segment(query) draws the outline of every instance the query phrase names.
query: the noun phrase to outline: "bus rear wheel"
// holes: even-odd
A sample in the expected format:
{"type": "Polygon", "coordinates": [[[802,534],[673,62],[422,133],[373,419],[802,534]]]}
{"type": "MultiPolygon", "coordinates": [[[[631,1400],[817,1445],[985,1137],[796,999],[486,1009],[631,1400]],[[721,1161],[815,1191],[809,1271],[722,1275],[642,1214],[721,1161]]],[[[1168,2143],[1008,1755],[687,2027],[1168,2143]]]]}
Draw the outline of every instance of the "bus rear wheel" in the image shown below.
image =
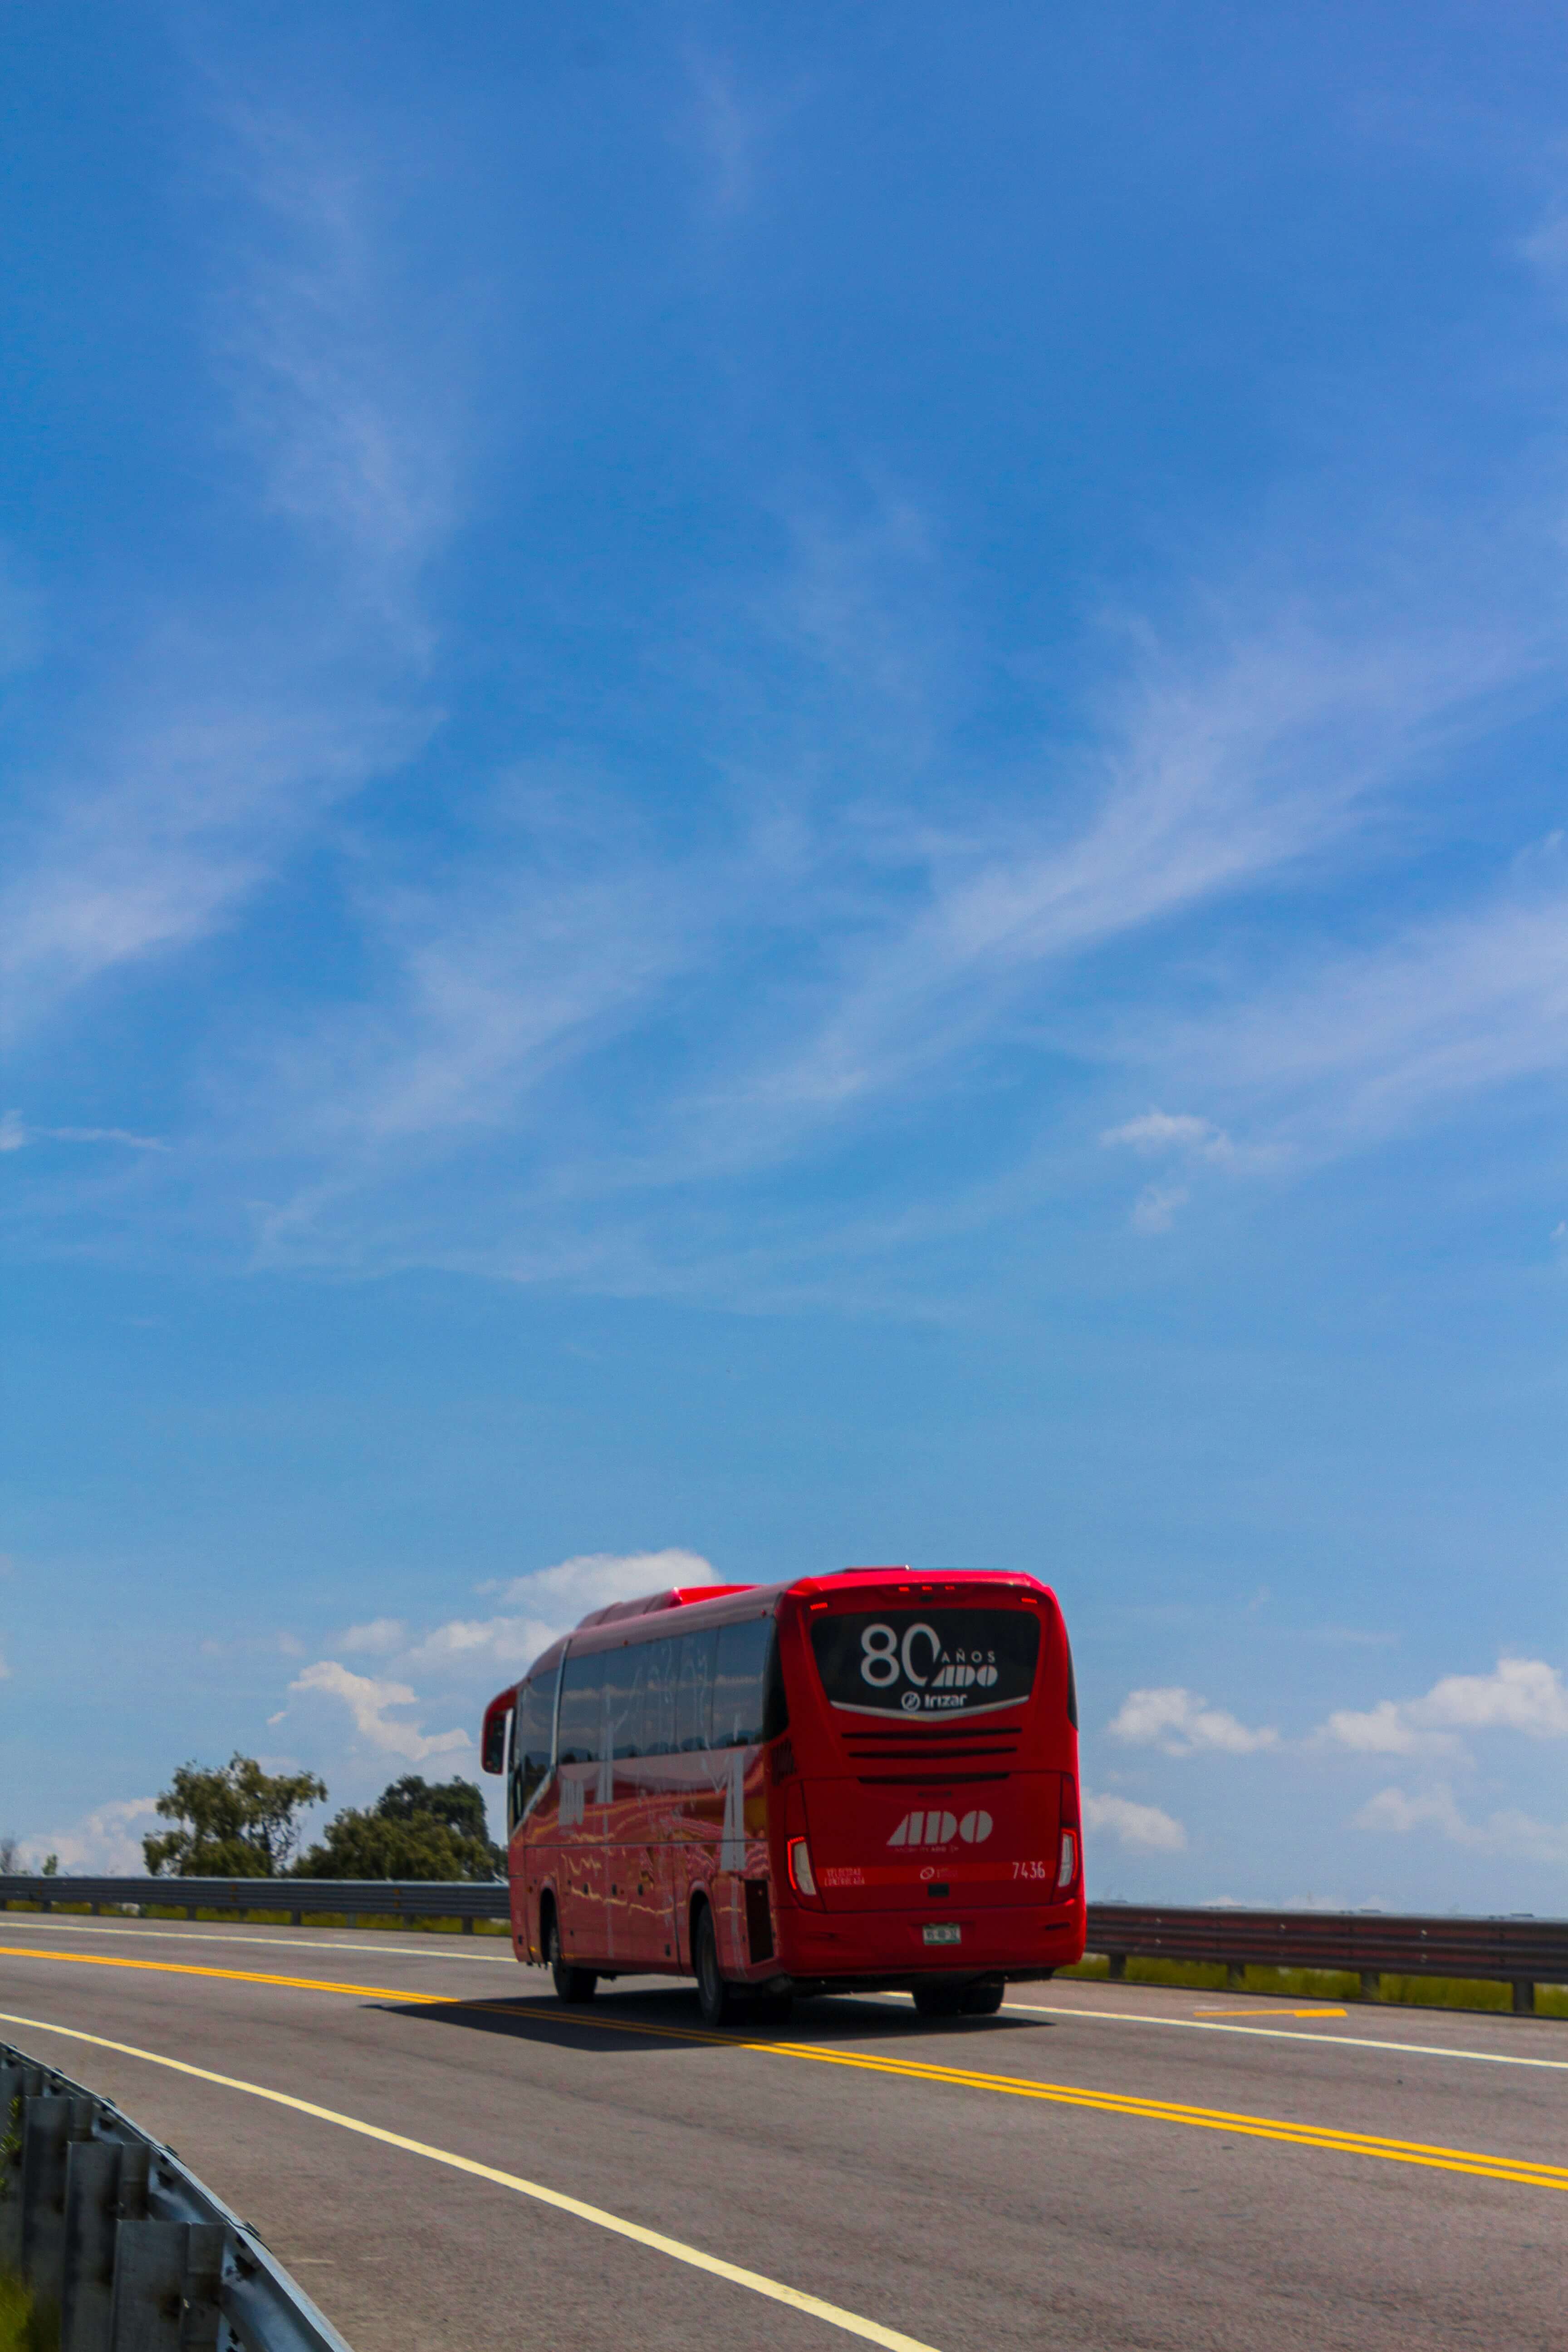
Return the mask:
{"type": "Polygon", "coordinates": [[[927,2018],[952,2018],[963,2013],[963,1996],[969,1988],[949,1982],[916,1984],[912,1990],[914,2007],[920,2016],[927,2018]]]}
{"type": "Polygon", "coordinates": [[[716,1932],[711,1911],[705,1903],[698,1911],[693,1935],[693,1958],[700,2014],[705,2024],[714,2028],[732,2022],[737,2016],[739,2005],[737,1989],[723,1977],[720,1965],[716,1932]]]}
{"type": "Polygon", "coordinates": [[[552,1910],[546,1936],[546,1955],[556,1995],[563,2003],[581,2004],[593,1999],[598,1980],[596,1973],[570,1964],[563,1956],[558,1918],[552,1910]]]}
{"type": "Polygon", "coordinates": [[[976,1980],[963,1989],[960,2005],[961,2013],[964,2015],[993,2015],[1000,2010],[1005,1989],[1005,1979],[976,1980]]]}

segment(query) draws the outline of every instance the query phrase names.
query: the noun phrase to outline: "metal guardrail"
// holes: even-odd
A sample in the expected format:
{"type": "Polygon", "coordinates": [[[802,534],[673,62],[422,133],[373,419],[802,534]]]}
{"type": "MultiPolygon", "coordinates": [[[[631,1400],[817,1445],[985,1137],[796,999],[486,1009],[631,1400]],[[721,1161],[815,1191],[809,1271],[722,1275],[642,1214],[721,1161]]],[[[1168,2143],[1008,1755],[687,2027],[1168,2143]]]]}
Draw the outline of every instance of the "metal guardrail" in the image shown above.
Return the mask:
{"type": "MultiPolygon", "coordinates": [[[[1121,1976],[1130,1957],[1223,1965],[1236,1977],[1247,1966],[1318,1969],[1357,1973],[1370,1994],[1381,1975],[1433,1977],[1510,1983],[1516,2010],[1530,2011],[1536,1983],[1568,1983],[1568,1920],[1171,1907],[1092,1903],[1089,1907],[1088,1950],[1110,1956],[1112,1976],[1121,1976]]],[[[457,1917],[469,1932],[476,1921],[509,1917],[510,1894],[504,1882],[337,1881],[297,1878],[240,1880],[0,1876],[0,1903],[163,1908],[241,1915],[249,1911],[285,1911],[296,1925],[310,1916],[457,1917]]]]}
{"type": "Polygon", "coordinates": [[[350,2352],[344,2340],[278,2263],[258,2237],[179,2161],[105,2099],[13,2046],[0,2042],[0,2265],[24,2276],[40,2310],[58,2317],[60,2352],[350,2352]]]}
{"type": "Polygon", "coordinates": [[[321,1915],[458,1918],[468,1933],[477,1921],[509,1917],[510,1893],[504,1881],[342,1881],[299,1877],[225,1879],[166,1877],[0,1876],[0,1903],[26,1902],[51,1910],[57,1906],[88,1905],[95,1914],[106,1907],[165,1908],[195,1916],[200,1910],[239,1915],[253,1911],[285,1912],[294,1925],[321,1915]]]}
{"type": "Polygon", "coordinates": [[[1230,1907],[1194,1909],[1105,1904],[1089,1906],[1088,1949],[1110,1957],[1112,1977],[1123,1976],[1129,1957],[1223,1965],[1237,1983],[1247,1966],[1331,1970],[1361,1975],[1363,1993],[1373,1994],[1383,1975],[1511,1983],[1516,2012],[1532,2012],[1535,1984],[1568,1982],[1568,1920],[1439,1916],[1368,1913],[1273,1912],[1230,1907]]]}

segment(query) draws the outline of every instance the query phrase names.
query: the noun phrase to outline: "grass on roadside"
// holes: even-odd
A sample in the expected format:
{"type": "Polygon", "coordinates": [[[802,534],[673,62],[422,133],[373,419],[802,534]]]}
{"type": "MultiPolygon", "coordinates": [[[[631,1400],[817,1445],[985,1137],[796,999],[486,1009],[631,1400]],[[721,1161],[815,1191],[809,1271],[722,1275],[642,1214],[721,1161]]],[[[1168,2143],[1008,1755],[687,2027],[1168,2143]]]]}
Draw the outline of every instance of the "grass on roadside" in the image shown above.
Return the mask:
{"type": "MultiPolygon", "coordinates": [[[[1126,1963],[1125,1982],[1215,1993],[1229,1991],[1337,2003],[1363,2001],[1359,1973],[1322,1969],[1247,1967],[1240,1989],[1229,1984],[1224,1965],[1177,1962],[1129,1956],[1126,1963]]],[[[1507,1982],[1382,1975],[1375,2001],[1383,2005],[1412,2006],[1511,2013],[1513,1990],[1507,1982]]],[[[1568,2018],[1568,1987],[1537,1985],[1536,2015],[1568,2018]]],[[[1091,1956],[1075,1967],[1057,1971],[1060,1978],[1105,1981],[1109,1975],[1109,1961],[1102,1956],[1091,1956]]]]}
{"type": "Polygon", "coordinates": [[[25,2283],[13,2273],[0,2267],[0,2352],[58,2352],[59,2334],[58,2316],[39,2309],[25,2283]]]}

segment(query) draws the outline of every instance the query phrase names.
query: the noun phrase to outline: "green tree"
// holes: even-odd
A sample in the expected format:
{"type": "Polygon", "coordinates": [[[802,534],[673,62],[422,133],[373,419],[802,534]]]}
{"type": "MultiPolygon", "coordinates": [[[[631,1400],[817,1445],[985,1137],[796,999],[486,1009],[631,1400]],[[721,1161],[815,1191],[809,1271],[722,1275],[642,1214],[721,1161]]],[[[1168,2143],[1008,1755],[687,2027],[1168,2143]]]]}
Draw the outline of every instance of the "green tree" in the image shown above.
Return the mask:
{"type": "Polygon", "coordinates": [[[409,1880],[486,1880],[504,1874],[506,1857],[489,1839],[482,1795],[477,1785],[460,1779],[432,1785],[417,1775],[407,1775],[389,1786],[368,1809],[344,1809],[327,1825],[321,1843],[312,1846],[298,1865],[300,1874],[322,1877],[409,1880]]]}
{"type": "Polygon", "coordinates": [[[156,1799],[156,1811],[181,1826],[143,1839],[143,1850],[149,1873],[180,1876],[272,1877],[289,1869],[300,1835],[298,1814],[304,1806],[327,1799],[326,1785],[313,1773],[268,1774],[255,1759],[236,1753],[226,1767],[207,1769],[188,1762],[174,1772],[171,1788],[156,1799]]]}

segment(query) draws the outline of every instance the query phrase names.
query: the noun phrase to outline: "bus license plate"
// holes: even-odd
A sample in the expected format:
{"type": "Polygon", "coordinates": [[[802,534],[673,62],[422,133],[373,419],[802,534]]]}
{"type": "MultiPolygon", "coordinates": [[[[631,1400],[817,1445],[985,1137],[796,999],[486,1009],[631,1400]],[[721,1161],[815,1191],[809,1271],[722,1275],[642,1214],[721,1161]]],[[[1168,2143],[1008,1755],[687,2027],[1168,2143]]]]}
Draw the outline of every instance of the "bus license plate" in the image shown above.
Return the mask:
{"type": "Polygon", "coordinates": [[[958,1924],[929,1924],[922,1928],[923,1943],[928,1946],[955,1945],[961,1942],[962,1929],[958,1924]]]}

